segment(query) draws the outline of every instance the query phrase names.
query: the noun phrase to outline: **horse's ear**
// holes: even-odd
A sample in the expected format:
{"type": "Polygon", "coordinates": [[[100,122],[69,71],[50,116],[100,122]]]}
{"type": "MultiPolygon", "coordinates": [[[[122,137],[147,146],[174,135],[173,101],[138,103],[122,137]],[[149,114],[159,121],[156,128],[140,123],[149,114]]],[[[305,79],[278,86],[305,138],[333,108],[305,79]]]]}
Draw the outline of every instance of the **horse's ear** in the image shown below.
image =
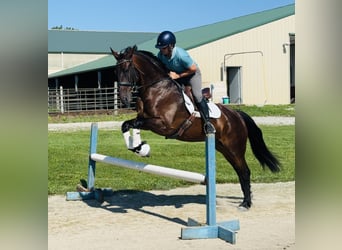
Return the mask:
{"type": "Polygon", "coordinates": [[[132,57],[134,52],[137,50],[137,46],[135,45],[131,48],[130,49],[128,55],[130,59],[132,57]]]}
{"type": "Polygon", "coordinates": [[[115,51],[110,47],[110,49],[114,57],[118,60],[119,58],[119,53],[118,53],[115,51]]]}

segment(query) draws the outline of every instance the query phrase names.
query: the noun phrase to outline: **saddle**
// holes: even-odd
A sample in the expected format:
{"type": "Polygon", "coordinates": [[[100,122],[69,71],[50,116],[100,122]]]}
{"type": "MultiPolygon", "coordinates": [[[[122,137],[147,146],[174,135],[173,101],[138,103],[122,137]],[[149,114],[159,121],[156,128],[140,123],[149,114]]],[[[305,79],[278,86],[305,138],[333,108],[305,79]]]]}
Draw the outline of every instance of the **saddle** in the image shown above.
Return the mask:
{"type": "MultiPolygon", "coordinates": [[[[185,103],[185,105],[190,114],[194,114],[195,117],[200,117],[200,114],[195,104],[193,96],[191,91],[191,87],[189,86],[185,86],[183,91],[183,95],[185,103]]],[[[210,99],[212,96],[209,88],[204,88],[203,90],[202,88],[202,93],[203,97],[207,102],[209,110],[209,117],[212,118],[219,118],[221,115],[221,111],[217,106],[216,104],[210,101],[210,99]]]]}
{"type": "MultiPolygon", "coordinates": [[[[188,111],[190,114],[189,118],[184,121],[177,131],[173,134],[169,136],[166,136],[167,139],[175,139],[183,134],[185,130],[187,130],[192,124],[195,118],[201,117],[200,113],[197,108],[194,101],[190,86],[184,86],[184,88],[182,91],[183,97],[185,102],[185,106],[188,111]]],[[[209,110],[209,117],[214,118],[219,118],[221,115],[221,111],[216,104],[210,101],[210,99],[212,96],[209,88],[204,88],[203,90],[202,88],[202,93],[203,97],[207,102],[209,110]]]]}

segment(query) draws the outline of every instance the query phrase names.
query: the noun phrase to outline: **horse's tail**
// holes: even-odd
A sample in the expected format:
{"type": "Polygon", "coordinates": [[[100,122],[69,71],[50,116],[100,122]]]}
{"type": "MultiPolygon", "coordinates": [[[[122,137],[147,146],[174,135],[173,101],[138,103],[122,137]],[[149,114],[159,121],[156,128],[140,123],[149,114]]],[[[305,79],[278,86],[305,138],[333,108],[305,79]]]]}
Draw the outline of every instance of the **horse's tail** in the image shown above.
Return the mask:
{"type": "Polygon", "coordinates": [[[280,164],[277,158],[271,153],[267,147],[263,138],[262,132],[255,122],[249,115],[242,111],[236,111],[240,114],[244,121],[247,127],[248,131],[248,136],[253,153],[263,167],[268,166],[271,171],[274,172],[279,172],[280,170],[280,164]]]}

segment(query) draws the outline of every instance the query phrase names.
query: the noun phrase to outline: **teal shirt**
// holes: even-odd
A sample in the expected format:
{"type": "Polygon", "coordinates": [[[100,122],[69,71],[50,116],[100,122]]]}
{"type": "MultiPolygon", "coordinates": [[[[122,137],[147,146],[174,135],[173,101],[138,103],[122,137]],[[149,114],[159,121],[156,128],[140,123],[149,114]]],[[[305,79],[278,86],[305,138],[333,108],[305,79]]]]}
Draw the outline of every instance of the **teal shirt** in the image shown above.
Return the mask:
{"type": "Polygon", "coordinates": [[[160,51],[157,56],[166,66],[170,71],[174,71],[178,74],[182,73],[192,66],[195,63],[188,53],[188,52],[183,49],[179,47],[174,47],[171,58],[169,59],[165,57],[160,51]]]}

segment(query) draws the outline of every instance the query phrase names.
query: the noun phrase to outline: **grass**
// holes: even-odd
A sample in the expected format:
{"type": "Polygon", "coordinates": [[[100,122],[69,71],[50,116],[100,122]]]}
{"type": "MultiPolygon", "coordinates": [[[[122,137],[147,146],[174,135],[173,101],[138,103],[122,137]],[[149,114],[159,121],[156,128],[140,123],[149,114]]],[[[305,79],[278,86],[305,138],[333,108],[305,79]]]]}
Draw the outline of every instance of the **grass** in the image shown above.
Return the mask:
{"type": "MultiPolygon", "coordinates": [[[[190,143],[173,140],[167,140],[149,131],[142,131],[142,138],[148,141],[152,150],[151,158],[141,158],[126,149],[121,132],[117,131],[100,130],[99,134],[97,151],[102,154],[109,155],[121,158],[191,171],[205,174],[204,142],[198,143],[190,143]]],[[[89,131],[80,131],[76,132],[48,132],[48,194],[63,194],[68,191],[74,191],[80,179],[87,179],[87,174],[89,143],[89,131]]],[[[282,171],[276,174],[272,173],[267,169],[263,170],[253,155],[249,146],[247,148],[246,158],[251,170],[251,182],[267,182],[290,181],[294,180],[295,156],[294,126],[260,126],[263,132],[265,141],[268,146],[279,158],[282,164],[282,171]]],[[[109,187],[115,190],[125,189],[140,190],[169,189],[192,184],[185,181],[138,172],[130,169],[120,168],[97,162],[95,187],[109,187]]],[[[237,183],[238,179],[236,174],[220,153],[216,153],[217,183],[237,183]]]]}
{"type": "Polygon", "coordinates": [[[120,110],[122,111],[114,112],[115,111],[102,112],[94,113],[96,112],[71,113],[60,114],[48,115],[48,123],[62,123],[83,122],[90,122],[111,121],[122,121],[134,118],[136,116],[136,112],[132,110],[120,110]]]}
{"type": "MultiPolygon", "coordinates": [[[[113,111],[109,111],[105,113],[98,113],[90,112],[79,114],[80,113],[75,113],[51,115],[48,116],[48,123],[57,123],[80,122],[88,122],[111,121],[121,121],[131,119],[136,116],[136,112],[128,110],[123,110],[116,113],[113,111]]],[[[225,105],[228,107],[244,111],[252,116],[295,116],[295,104],[290,104],[288,105],[266,105],[261,107],[253,105],[252,106],[244,105],[225,105]]]]}
{"type": "Polygon", "coordinates": [[[252,116],[295,116],[295,104],[291,104],[287,105],[268,105],[260,106],[252,105],[248,106],[244,105],[228,105],[228,107],[232,107],[230,108],[235,109],[241,110],[247,113],[252,116]]]}

